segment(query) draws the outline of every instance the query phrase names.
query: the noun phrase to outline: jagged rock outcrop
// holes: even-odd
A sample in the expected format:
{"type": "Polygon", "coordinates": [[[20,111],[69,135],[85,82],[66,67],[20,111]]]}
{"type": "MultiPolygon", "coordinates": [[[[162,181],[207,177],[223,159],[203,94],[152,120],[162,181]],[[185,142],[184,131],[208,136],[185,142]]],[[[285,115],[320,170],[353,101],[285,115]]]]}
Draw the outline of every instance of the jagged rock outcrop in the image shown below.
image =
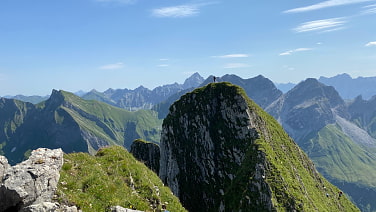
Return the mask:
{"type": "Polygon", "coordinates": [[[5,169],[4,175],[1,176],[2,182],[0,188],[0,211],[22,211],[26,207],[35,204],[51,201],[53,195],[56,189],[58,181],[60,176],[59,172],[63,164],[63,153],[61,149],[50,150],[48,149],[41,148],[32,152],[29,159],[12,167],[5,169]]]}
{"type": "Polygon", "coordinates": [[[135,158],[140,161],[144,162],[147,167],[153,171],[158,174],[159,173],[160,159],[160,149],[158,145],[153,143],[147,142],[143,140],[139,139],[137,139],[132,143],[130,153],[132,153],[135,158]]]}
{"type": "Polygon", "coordinates": [[[248,98],[243,89],[228,83],[212,83],[183,96],[170,107],[170,112],[163,123],[160,148],[161,152],[160,177],[180,199],[184,207],[191,211],[357,211],[356,207],[346,198],[337,199],[339,189],[327,182],[316,170],[313,164],[303,152],[291,139],[274,119],[248,98]]]}

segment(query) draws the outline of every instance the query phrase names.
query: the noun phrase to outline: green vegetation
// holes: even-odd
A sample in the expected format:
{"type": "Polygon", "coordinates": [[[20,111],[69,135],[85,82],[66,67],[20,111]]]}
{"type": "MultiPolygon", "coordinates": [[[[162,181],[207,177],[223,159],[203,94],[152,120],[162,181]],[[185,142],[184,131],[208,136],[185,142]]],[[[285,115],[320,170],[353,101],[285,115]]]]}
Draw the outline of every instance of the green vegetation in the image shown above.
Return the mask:
{"type": "Polygon", "coordinates": [[[0,126],[3,130],[0,131],[0,152],[6,156],[12,165],[24,159],[26,150],[42,147],[51,148],[62,148],[64,152],[88,152],[94,154],[99,147],[110,145],[120,145],[129,148],[134,139],[141,138],[155,143],[159,143],[161,126],[162,120],[158,119],[157,112],[149,110],[141,110],[134,112],[127,111],[104,103],[92,100],[85,100],[69,92],[54,90],[49,99],[36,105],[16,100],[5,99],[1,99],[0,104],[0,126]]]}
{"type": "Polygon", "coordinates": [[[260,129],[256,129],[260,132],[260,139],[256,140],[256,145],[258,146],[258,150],[263,152],[266,158],[268,167],[266,175],[266,180],[273,192],[273,203],[278,211],[283,211],[290,208],[294,208],[300,211],[359,211],[347,198],[338,198],[338,193],[340,190],[331,184],[316,171],[314,165],[300,148],[292,140],[274,118],[265,112],[257,105],[252,101],[246,98],[251,111],[255,111],[260,118],[257,125],[260,129]]]}
{"type": "MultiPolygon", "coordinates": [[[[64,101],[71,103],[67,106],[63,105],[62,108],[71,115],[78,124],[86,130],[108,141],[112,144],[124,145],[125,140],[127,143],[126,135],[124,135],[126,124],[130,122],[135,123],[136,133],[143,139],[159,143],[160,137],[158,126],[161,126],[162,121],[157,118],[157,113],[152,111],[142,110],[132,112],[109,105],[105,103],[92,100],[85,100],[71,93],[63,91],[59,91],[64,97],[64,101]]],[[[130,143],[135,139],[131,138],[127,141],[130,143]]],[[[61,122],[61,116],[56,122],[61,122]]]]}
{"type": "Polygon", "coordinates": [[[64,164],[61,171],[61,175],[57,192],[59,201],[68,204],[73,204],[79,207],[84,211],[107,211],[109,207],[119,205],[123,207],[146,211],[161,211],[161,204],[168,203],[168,210],[176,212],[182,211],[186,211],[181,205],[176,197],[172,195],[170,189],[164,186],[156,174],[150,170],[143,164],[139,162],[121,146],[114,146],[106,148],[100,149],[95,156],[84,153],[73,153],[64,155],[64,164]]]}
{"type": "Polygon", "coordinates": [[[318,132],[317,136],[309,140],[307,147],[307,153],[310,157],[317,165],[319,170],[326,176],[332,179],[336,179],[338,181],[342,181],[354,183],[358,183],[372,187],[376,187],[376,171],[374,167],[376,167],[376,161],[375,156],[358,146],[348,137],[343,133],[338,125],[334,125],[332,124],[325,127],[318,132]],[[363,171],[367,169],[367,173],[363,171]]]}

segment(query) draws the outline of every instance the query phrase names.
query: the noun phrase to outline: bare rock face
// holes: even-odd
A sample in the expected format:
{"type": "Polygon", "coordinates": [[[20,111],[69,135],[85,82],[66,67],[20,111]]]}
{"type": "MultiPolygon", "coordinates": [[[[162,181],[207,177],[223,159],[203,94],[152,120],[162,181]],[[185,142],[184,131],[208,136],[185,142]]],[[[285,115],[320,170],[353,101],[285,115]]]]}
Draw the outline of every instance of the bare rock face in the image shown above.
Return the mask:
{"type": "Polygon", "coordinates": [[[56,189],[60,176],[59,172],[63,164],[63,152],[61,149],[49,150],[51,149],[40,148],[32,152],[29,159],[12,167],[3,169],[2,167],[8,167],[7,163],[4,162],[4,158],[0,158],[0,174],[5,173],[0,176],[2,182],[0,186],[0,211],[23,211],[27,206],[51,201],[53,195],[56,189]]]}
{"type": "Polygon", "coordinates": [[[259,209],[268,211],[272,210],[271,193],[263,178],[265,174],[265,165],[262,153],[256,153],[252,163],[248,165],[252,170],[253,177],[247,186],[259,196],[257,204],[244,195],[244,199],[230,200],[233,192],[238,192],[232,185],[241,180],[241,173],[247,163],[244,163],[247,150],[253,147],[253,143],[259,136],[252,121],[259,118],[249,109],[245,98],[236,92],[236,87],[227,87],[227,84],[216,83],[205,87],[204,91],[188,93],[184,96],[170,108],[170,113],[163,122],[161,141],[161,163],[159,175],[163,182],[169,186],[174,194],[178,196],[183,205],[190,211],[225,211],[232,207],[226,203],[241,201],[243,209],[257,205],[259,209]]]}
{"type": "Polygon", "coordinates": [[[8,161],[7,160],[4,156],[0,156],[0,179],[2,179],[2,177],[5,173],[5,172],[9,167],[8,161]]]}
{"type": "Polygon", "coordinates": [[[147,167],[156,173],[159,173],[160,157],[160,149],[158,145],[153,143],[147,142],[140,139],[136,139],[138,140],[133,141],[130,151],[137,160],[144,162],[147,167]]]}

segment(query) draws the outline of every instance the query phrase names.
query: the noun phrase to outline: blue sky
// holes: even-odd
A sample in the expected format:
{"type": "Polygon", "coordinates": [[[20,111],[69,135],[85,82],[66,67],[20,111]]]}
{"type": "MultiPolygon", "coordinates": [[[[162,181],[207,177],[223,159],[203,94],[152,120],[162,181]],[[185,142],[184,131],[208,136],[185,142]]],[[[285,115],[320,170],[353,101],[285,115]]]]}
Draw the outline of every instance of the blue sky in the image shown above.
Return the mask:
{"type": "Polygon", "coordinates": [[[342,73],[349,73],[352,77],[365,76],[376,76],[376,0],[284,0],[274,1],[232,0],[46,0],[0,0],[0,96],[21,94],[28,95],[45,95],[50,93],[52,89],[61,89],[74,92],[80,90],[88,91],[92,89],[103,91],[109,88],[127,88],[132,89],[142,85],[151,89],[162,84],[181,83],[194,72],[198,72],[204,77],[211,75],[235,74],[244,78],[250,78],[261,74],[275,82],[298,82],[308,77],[333,76],[342,73]]]}

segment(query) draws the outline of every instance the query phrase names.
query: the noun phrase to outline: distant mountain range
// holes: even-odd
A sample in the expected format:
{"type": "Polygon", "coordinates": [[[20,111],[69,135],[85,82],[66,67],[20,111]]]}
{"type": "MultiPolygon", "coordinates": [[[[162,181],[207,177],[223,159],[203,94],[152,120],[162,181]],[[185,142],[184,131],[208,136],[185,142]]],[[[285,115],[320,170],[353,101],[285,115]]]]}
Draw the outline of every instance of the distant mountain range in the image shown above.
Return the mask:
{"type": "MultiPolygon", "coordinates": [[[[206,84],[213,81],[213,76],[209,76],[206,80],[197,72],[185,80],[183,84],[176,83],[159,86],[151,90],[142,86],[135,89],[109,89],[103,92],[99,92],[94,89],[88,92],[80,91],[75,92],[74,94],[88,100],[97,100],[132,111],[140,109],[150,109],[155,105],[167,100],[171,96],[179,92],[185,92],[206,84]]],[[[354,79],[349,75],[344,73],[333,77],[325,77],[321,76],[318,81],[335,88],[343,99],[350,100],[355,98],[360,95],[365,99],[371,99],[376,93],[376,77],[359,77],[354,79]]],[[[19,95],[15,96],[3,96],[7,98],[15,99],[36,104],[48,99],[49,96],[30,96],[19,95]]],[[[274,83],[277,89],[285,93],[287,92],[298,84],[292,83],[274,83]]],[[[222,80],[220,76],[217,80],[218,81],[222,80]]]]}
{"type": "MultiPolygon", "coordinates": [[[[162,121],[170,111],[170,106],[188,92],[192,91],[196,87],[201,87],[214,81],[211,75],[205,80],[197,73],[186,80],[184,84],[176,84],[161,86],[151,90],[141,87],[134,90],[121,89],[115,90],[110,89],[102,93],[93,91],[86,94],[81,98],[71,93],[60,91],[53,91],[50,98],[38,104],[33,104],[17,100],[4,98],[0,98],[0,128],[5,130],[0,130],[0,154],[4,154],[14,162],[22,160],[30,150],[41,146],[50,148],[61,147],[67,152],[82,151],[93,152],[100,147],[113,144],[122,145],[129,149],[133,140],[139,138],[155,143],[159,143],[162,121]],[[129,110],[138,110],[130,113],[129,110]]],[[[372,88],[376,83],[370,85],[369,94],[358,93],[356,98],[348,99],[344,98],[335,86],[330,86],[315,79],[306,79],[284,93],[275,86],[273,82],[261,75],[253,78],[243,79],[235,75],[226,75],[216,78],[218,82],[230,82],[243,88],[248,96],[255,102],[276,118],[286,131],[314,162],[318,170],[328,179],[343,190],[347,192],[363,211],[376,211],[376,184],[374,180],[376,176],[376,97],[368,99],[372,94],[372,88]]],[[[340,75],[339,79],[348,79],[347,75],[340,75]]],[[[374,79],[368,78],[369,82],[374,79]]]]}
{"type": "MultiPolygon", "coordinates": [[[[352,78],[349,74],[344,73],[333,77],[325,77],[321,76],[318,81],[324,84],[329,86],[333,86],[338,92],[343,99],[350,100],[355,98],[360,95],[365,99],[369,99],[376,95],[376,77],[364,77],[352,78]]],[[[293,83],[276,83],[277,88],[281,90],[284,94],[297,85],[293,83]]]]}
{"type": "Polygon", "coordinates": [[[18,100],[10,99],[0,98],[0,137],[0,154],[5,155],[12,164],[20,161],[26,157],[30,151],[40,147],[53,148],[62,148],[64,152],[68,153],[73,152],[88,152],[93,153],[101,147],[115,144],[123,146],[129,149],[134,139],[140,138],[157,143],[159,144],[161,120],[158,119],[156,112],[149,110],[148,111],[142,110],[132,112],[97,101],[85,100],[69,92],[54,90],[48,100],[36,105],[18,100]]]}
{"type": "Polygon", "coordinates": [[[181,91],[192,88],[198,87],[204,80],[197,72],[185,80],[183,84],[174,83],[174,84],[159,86],[151,90],[141,86],[133,90],[125,89],[109,89],[102,93],[95,90],[90,91],[82,96],[83,99],[92,100],[96,100],[100,101],[122,108],[132,111],[142,109],[151,109],[155,105],[165,100],[172,95],[181,91]]]}
{"type": "Polygon", "coordinates": [[[309,156],[315,163],[319,171],[330,181],[348,193],[352,198],[365,212],[367,207],[376,211],[376,206],[374,202],[376,198],[376,154],[375,123],[376,113],[375,100],[364,100],[360,97],[351,102],[347,103],[343,100],[334,87],[325,85],[314,79],[307,79],[296,86],[266,108],[266,110],[278,120],[289,134],[309,156]]]}

